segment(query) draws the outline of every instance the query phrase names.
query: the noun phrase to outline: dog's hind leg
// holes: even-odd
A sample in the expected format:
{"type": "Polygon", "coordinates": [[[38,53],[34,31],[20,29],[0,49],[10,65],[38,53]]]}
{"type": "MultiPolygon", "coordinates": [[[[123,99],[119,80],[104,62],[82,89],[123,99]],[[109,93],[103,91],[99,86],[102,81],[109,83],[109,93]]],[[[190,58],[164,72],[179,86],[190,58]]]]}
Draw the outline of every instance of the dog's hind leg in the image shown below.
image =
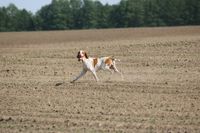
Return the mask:
{"type": "Polygon", "coordinates": [[[119,73],[121,76],[122,80],[124,80],[123,74],[118,70],[114,61],[113,60],[113,64],[110,68],[114,70],[114,72],[119,73]]]}

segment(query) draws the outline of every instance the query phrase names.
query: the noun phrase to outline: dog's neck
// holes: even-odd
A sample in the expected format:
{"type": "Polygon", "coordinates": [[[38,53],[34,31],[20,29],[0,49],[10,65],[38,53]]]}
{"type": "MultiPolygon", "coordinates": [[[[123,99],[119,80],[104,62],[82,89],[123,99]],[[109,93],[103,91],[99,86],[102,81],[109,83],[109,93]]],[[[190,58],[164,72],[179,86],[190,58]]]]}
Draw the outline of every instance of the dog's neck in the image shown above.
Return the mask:
{"type": "Polygon", "coordinates": [[[81,61],[84,62],[89,58],[84,57],[83,56],[81,61]]]}

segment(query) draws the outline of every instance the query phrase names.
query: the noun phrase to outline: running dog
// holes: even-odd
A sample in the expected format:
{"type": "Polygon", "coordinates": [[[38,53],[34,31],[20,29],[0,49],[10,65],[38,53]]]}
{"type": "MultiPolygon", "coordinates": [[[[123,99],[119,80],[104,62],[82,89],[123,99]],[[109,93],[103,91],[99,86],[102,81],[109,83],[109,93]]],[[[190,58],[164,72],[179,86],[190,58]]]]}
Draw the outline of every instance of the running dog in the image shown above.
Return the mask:
{"type": "Polygon", "coordinates": [[[120,71],[116,68],[116,64],[115,61],[118,60],[111,57],[104,57],[98,58],[88,57],[87,53],[85,51],[81,50],[80,50],[77,55],[78,61],[81,61],[83,64],[83,68],[81,72],[75,79],[70,82],[73,83],[79,79],[84,75],[85,75],[87,71],[91,71],[96,81],[99,81],[99,77],[98,79],[96,72],[99,70],[107,70],[111,72],[111,73],[116,72],[120,74],[122,79],[123,79],[123,76],[121,72],[118,72],[120,71]]]}

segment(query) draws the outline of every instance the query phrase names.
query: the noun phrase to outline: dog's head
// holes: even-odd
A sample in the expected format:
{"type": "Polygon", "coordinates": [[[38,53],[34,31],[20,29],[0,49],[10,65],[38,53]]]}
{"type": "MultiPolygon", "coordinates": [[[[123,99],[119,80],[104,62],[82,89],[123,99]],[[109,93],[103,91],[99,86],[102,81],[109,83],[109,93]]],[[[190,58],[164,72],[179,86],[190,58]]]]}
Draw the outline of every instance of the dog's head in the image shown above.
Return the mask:
{"type": "Polygon", "coordinates": [[[82,50],[80,50],[77,55],[78,61],[80,61],[84,59],[84,58],[88,59],[88,56],[86,52],[82,50]]]}

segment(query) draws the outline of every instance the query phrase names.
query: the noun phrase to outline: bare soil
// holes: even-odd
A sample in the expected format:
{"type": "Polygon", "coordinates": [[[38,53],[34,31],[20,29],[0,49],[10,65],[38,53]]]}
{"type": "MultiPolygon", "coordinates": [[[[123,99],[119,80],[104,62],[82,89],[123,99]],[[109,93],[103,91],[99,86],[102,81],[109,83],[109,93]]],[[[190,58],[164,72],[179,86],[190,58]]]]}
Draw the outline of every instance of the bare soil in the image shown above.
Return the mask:
{"type": "Polygon", "coordinates": [[[34,132],[38,133],[53,132],[89,133],[98,132],[115,132],[119,133],[124,132],[128,133],[139,132],[169,132],[200,133],[200,26],[190,26],[186,27],[137,28],[123,29],[93,30],[58,31],[40,32],[22,32],[0,33],[0,133],[34,132]],[[112,55],[121,60],[117,65],[119,69],[123,74],[125,79],[122,81],[120,75],[116,74],[111,75],[106,71],[99,71],[97,74],[101,81],[96,83],[91,73],[88,72],[84,77],[74,84],[69,82],[80,73],[82,64],[76,60],[76,53],[81,49],[88,51],[88,54],[95,57],[112,55]]]}

